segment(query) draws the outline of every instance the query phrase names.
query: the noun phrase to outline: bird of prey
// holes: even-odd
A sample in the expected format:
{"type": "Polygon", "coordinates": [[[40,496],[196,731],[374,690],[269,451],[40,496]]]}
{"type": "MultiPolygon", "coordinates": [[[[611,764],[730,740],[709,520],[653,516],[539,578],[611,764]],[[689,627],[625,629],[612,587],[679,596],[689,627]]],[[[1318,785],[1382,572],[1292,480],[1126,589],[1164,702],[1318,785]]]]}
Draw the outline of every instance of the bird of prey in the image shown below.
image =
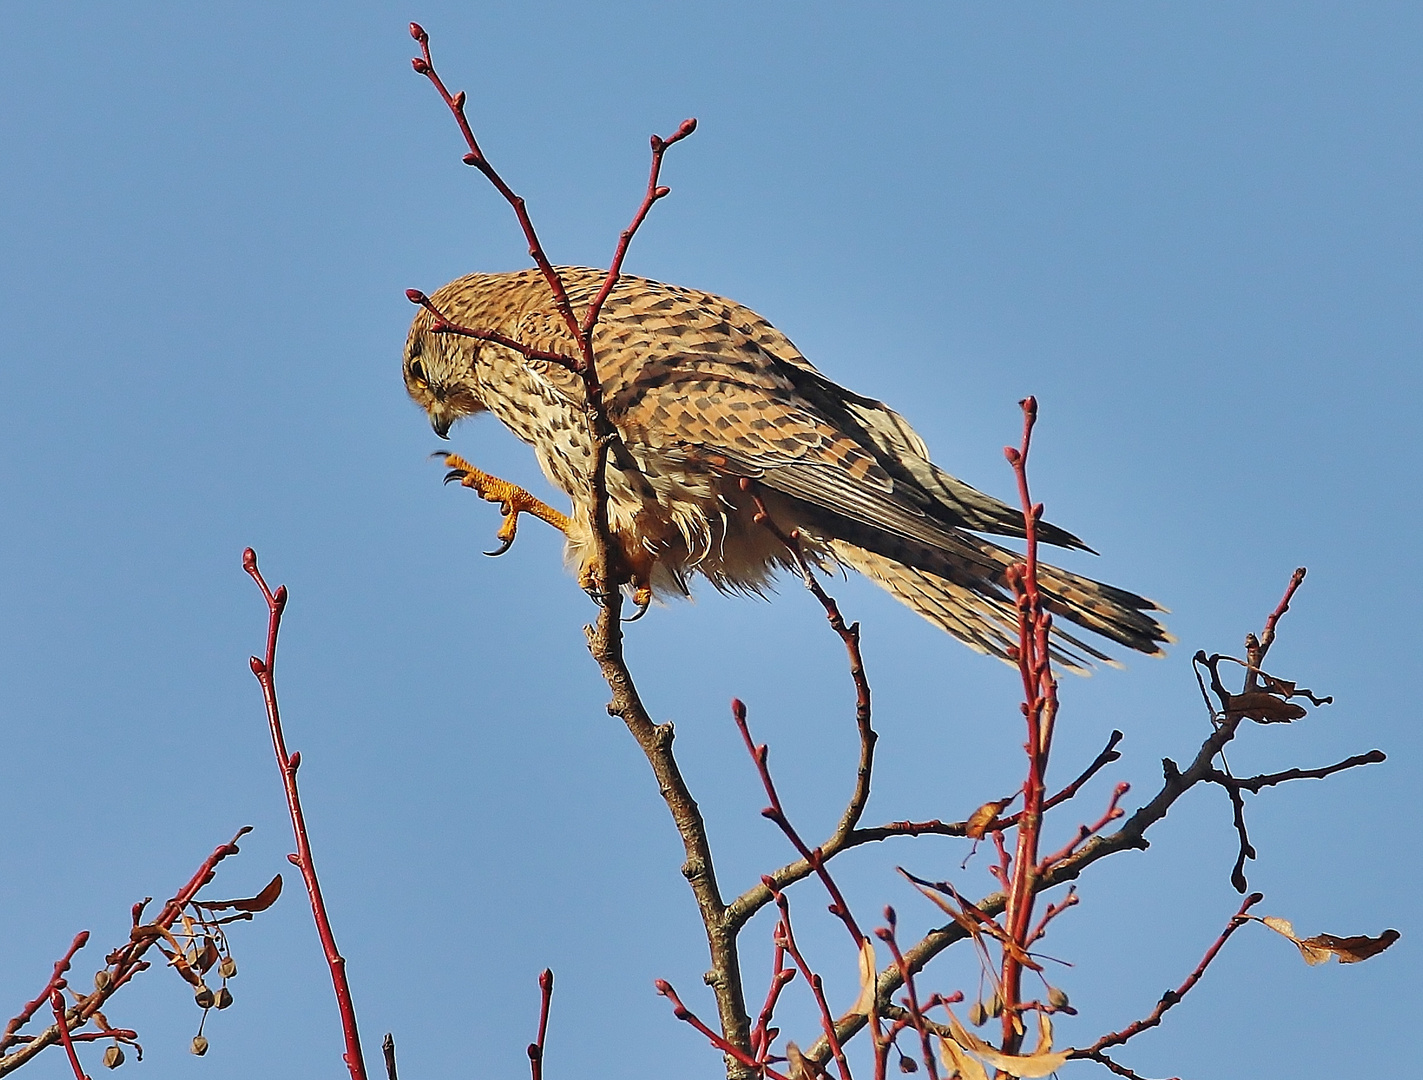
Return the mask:
{"type": "MultiPolygon", "coordinates": [[[[1007,659],[1018,638],[1016,606],[1004,572],[1022,556],[978,535],[1023,537],[1023,514],[939,469],[923,441],[898,412],[828,380],[766,319],[728,298],[637,277],[621,276],[608,298],[592,337],[606,410],[627,452],[610,456],[607,470],[608,522],[638,598],[687,594],[689,579],[699,573],[720,590],[762,593],[778,569],[796,569],[795,553],[756,519],[757,499],[780,533],[795,535],[806,557],[822,566],[847,566],[867,575],[924,617],[980,652],[1007,659]]],[[[406,388],[442,438],[460,418],[488,410],[533,448],[544,474],[575,503],[567,517],[451,455],[452,475],[505,507],[504,539],[511,542],[519,511],[532,511],[567,533],[569,562],[586,568],[591,552],[589,472],[595,456],[579,377],[556,362],[529,357],[505,345],[434,330],[436,319],[427,308],[415,316],[403,356],[406,388]]],[[[442,287],[429,301],[452,324],[502,335],[530,351],[578,356],[576,344],[539,270],[466,276],[442,287]]],[[[1157,655],[1171,638],[1151,612],[1163,610],[1142,596],[1040,563],[1039,582],[1046,607],[1056,616],[1132,650],[1157,655]]],[[[560,267],[574,311],[584,311],[602,285],[604,270],[560,267]]],[[[1056,625],[1056,659],[1068,668],[1084,668],[1108,655],[1056,625]]],[[[1041,542],[1090,551],[1073,534],[1043,521],[1036,531],[1041,542]]]]}

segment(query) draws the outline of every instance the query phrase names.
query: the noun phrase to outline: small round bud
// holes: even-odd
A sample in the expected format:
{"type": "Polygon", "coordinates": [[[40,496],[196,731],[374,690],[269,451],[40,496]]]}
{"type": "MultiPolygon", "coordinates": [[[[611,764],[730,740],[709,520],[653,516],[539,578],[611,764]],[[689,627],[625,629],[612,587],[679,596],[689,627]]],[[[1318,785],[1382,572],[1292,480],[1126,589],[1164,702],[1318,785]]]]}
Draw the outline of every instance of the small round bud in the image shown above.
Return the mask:
{"type": "Polygon", "coordinates": [[[411,37],[422,44],[428,41],[428,35],[421,25],[412,21],[409,25],[409,30],[411,37]]]}
{"type": "Polygon", "coordinates": [[[423,75],[428,75],[431,70],[430,65],[422,58],[413,58],[411,62],[413,70],[418,74],[423,75]]]}
{"type": "Polygon", "coordinates": [[[208,1040],[202,1035],[196,1035],[193,1039],[190,1048],[190,1052],[197,1056],[202,1056],[206,1054],[209,1046],[208,1040]]]}
{"type": "Polygon", "coordinates": [[[97,971],[94,977],[94,984],[97,991],[101,992],[107,989],[110,983],[111,977],[107,969],[97,971]]]}

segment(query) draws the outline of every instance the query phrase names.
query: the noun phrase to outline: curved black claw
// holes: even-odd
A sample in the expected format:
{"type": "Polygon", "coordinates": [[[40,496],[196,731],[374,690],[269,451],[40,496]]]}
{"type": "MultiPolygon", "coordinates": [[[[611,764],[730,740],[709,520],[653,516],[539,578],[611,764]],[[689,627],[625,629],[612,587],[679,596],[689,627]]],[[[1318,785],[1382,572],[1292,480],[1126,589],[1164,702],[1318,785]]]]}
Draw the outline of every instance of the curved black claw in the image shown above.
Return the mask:
{"type": "Polygon", "coordinates": [[[636,613],[630,617],[623,620],[624,623],[630,623],[635,622],[642,618],[650,608],[651,598],[650,592],[646,597],[639,602],[634,598],[636,606],[636,613]]]}
{"type": "Polygon", "coordinates": [[[451,468],[444,477],[443,483],[446,484],[457,481],[461,481],[470,474],[465,470],[456,468],[451,468]]]}
{"type": "Polygon", "coordinates": [[[499,548],[493,551],[486,551],[482,553],[489,557],[498,557],[506,553],[512,547],[515,537],[511,536],[506,539],[502,539],[499,548]]]}

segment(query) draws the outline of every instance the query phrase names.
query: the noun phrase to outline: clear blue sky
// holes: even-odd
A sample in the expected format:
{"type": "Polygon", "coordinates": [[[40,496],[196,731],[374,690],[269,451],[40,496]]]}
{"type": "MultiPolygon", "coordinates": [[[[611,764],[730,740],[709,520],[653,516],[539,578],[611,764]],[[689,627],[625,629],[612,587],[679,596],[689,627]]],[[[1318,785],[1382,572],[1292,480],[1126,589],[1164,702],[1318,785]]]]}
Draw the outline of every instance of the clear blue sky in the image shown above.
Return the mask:
{"type": "MultiPolygon", "coordinates": [[[[1207,729],[1188,663],[1195,649],[1233,651],[1272,607],[1296,564],[1311,570],[1271,663],[1337,703],[1295,727],[1248,730],[1231,759],[1239,773],[1320,764],[1381,746],[1387,765],[1266,793],[1249,804],[1263,907],[1311,933],[1405,932],[1395,949],[1363,966],[1306,969],[1288,943],[1254,926],[1239,935],[1191,998],[1121,1056],[1148,1077],[1403,1075],[1419,1003],[1418,738],[1420,218],[1423,16],[1413,4],[336,4],[7,4],[0,16],[0,615],[0,1014],[32,997],[76,929],[95,931],[79,979],[122,939],[133,900],[167,895],[240,824],[257,828],[216,889],[237,895],[287,868],[288,826],[248,655],[260,648],[265,612],[239,561],[246,544],[293,593],[278,677],[326,887],[372,1053],[393,1029],[406,1076],[525,1076],[541,968],[558,971],[548,1077],[717,1076],[718,1060],[650,988],[665,976],[706,1016],[705,953],[671,823],[581,644],[591,605],[562,568],[558,539],[533,521],[507,558],[488,560],[497,512],[439,481],[434,438],[398,378],[410,288],[527,264],[512,215],[472,170],[434,92],[409,70],[408,20],[423,21],[492,158],[529,201],[556,260],[603,264],[645,183],[647,136],[696,115],[702,127],[668,159],[671,189],[638,240],[628,271],[728,294],[772,318],[827,374],[908,414],[949,471],[1002,496],[1012,489],[1000,447],[1017,438],[1017,398],[1036,393],[1043,409],[1033,477],[1050,515],[1103,553],[1070,564],[1160,599],[1181,642],[1169,658],[1064,683],[1058,777],[1065,780],[1119,726],[1126,754],[1056,827],[1095,817],[1117,778],[1154,793],[1162,756],[1189,759],[1207,729]]],[[[791,582],[772,605],[703,595],[631,627],[628,652],[654,716],[676,720],[683,767],[709,819],[728,893],[787,858],[730,723],[727,699],[745,698],[795,818],[812,836],[829,830],[853,779],[852,699],[840,652],[809,597],[791,582]]],[[[1191,793],[1142,852],[1094,868],[1046,950],[1078,964],[1059,979],[1085,1015],[1059,1032],[1077,1044],[1142,1015],[1189,971],[1235,907],[1229,803],[1215,790],[1191,793]]],[[[864,628],[882,760],[868,819],[962,815],[1017,784],[1020,733],[1014,672],[955,644],[869,584],[834,589],[864,628]]],[[[141,1030],[148,1078],[341,1075],[335,1011],[303,895],[293,887],[273,910],[233,934],[241,971],[201,1063],[185,1050],[198,1014],[177,977],[155,970],[115,1000],[109,1019],[141,1030]]],[[[842,880],[865,921],[893,901],[908,932],[936,921],[891,870],[896,863],[987,892],[983,860],[960,872],[963,843],[931,839],[847,858],[842,880]]],[[[842,1004],[853,999],[854,960],[809,887],[795,895],[802,934],[842,1004]]],[[[491,420],[455,429],[455,450],[543,492],[531,454],[491,420]]],[[[744,939],[750,997],[763,993],[770,926],[758,920],[744,939]]],[[[947,960],[925,985],[973,989],[969,959],[947,960]]],[[[810,1012],[797,1004],[787,1017],[809,1039],[810,1012]]],[[[57,1054],[29,1073],[68,1075],[57,1054]]]]}

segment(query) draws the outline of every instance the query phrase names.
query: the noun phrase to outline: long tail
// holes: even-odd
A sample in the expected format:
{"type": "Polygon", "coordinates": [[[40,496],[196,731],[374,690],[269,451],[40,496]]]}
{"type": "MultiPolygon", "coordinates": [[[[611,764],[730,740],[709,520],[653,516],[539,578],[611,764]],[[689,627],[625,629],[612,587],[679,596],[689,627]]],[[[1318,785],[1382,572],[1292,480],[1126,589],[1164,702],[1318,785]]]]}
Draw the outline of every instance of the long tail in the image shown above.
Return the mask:
{"type": "MultiPolygon", "coordinates": [[[[985,540],[979,542],[983,562],[946,561],[939,567],[956,580],[914,566],[935,564],[930,551],[896,552],[901,558],[890,558],[838,539],[830,544],[838,559],[874,580],[918,613],[977,651],[1008,660],[1008,647],[1018,644],[1017,610],[1002,573],[1022,556],[985,540]]],[[[1145,597],[1044,564],[1039,564],[1039,583],[1047,608],[1056,616],[1146,655],[1163,655],[1163,646],[1175,640],[1150,612],[1165,610],[1145,597]]],[[[1067,631],[1055,619],[1053,659],[1063,667],[1085,675],[1095,662],[1116,665],[1116,660],[1067,631]]]]}

